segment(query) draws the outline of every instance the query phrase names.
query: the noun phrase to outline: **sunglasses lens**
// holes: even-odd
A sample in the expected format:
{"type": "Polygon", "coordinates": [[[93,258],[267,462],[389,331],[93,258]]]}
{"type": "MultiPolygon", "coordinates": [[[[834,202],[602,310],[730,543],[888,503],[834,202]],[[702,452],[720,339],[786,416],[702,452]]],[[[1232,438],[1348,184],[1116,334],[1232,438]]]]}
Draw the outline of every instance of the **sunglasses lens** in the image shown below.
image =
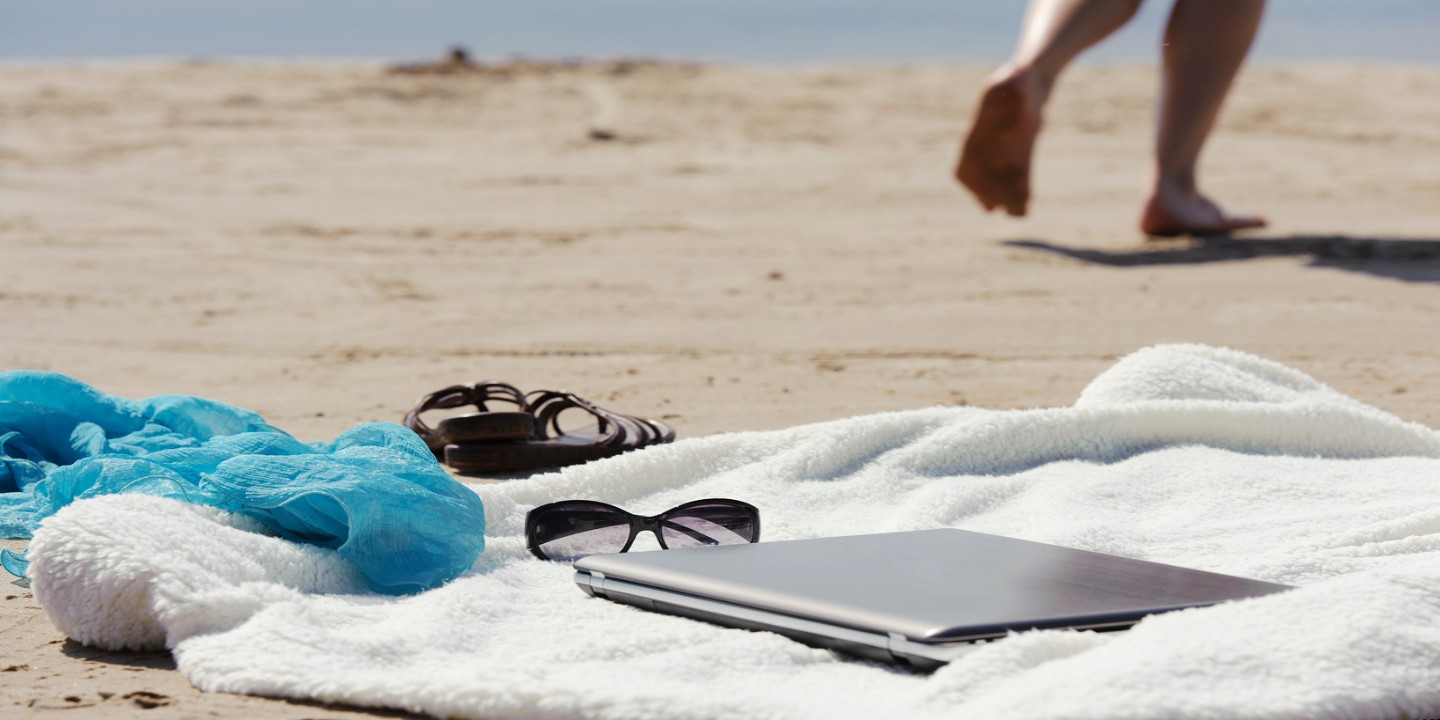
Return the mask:
{"type": "Polygon", "coordinates": [[[565,505],[545,510],[532,519],[534,542],[547,559],[568,562],[590,555],[621,552],[630,536],[630,521],[626,516],[607,506],[578,503],[565,505]]]}
{"type": "Polygon", "coordinates": [[[675,549],[704,546],[741,544],[752,542],[756,539],[758,522],[755,511],[747,507],[725,503],[712,503],[689,506],[667,514],[662,523],[660,531],[668,548],[675,549]]]}

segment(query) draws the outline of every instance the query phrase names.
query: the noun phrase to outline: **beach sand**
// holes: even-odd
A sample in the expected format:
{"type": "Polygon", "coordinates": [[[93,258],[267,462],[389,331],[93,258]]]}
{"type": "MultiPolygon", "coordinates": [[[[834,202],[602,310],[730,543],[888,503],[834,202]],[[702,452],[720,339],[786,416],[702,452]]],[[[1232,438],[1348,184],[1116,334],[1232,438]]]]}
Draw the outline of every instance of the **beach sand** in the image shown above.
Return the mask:
{"type": "MultiPolygon", "coordinates": [[[[361,421],[398,421],[418,395],[446,385],[498,377],[526,389],[567,388],[615,410],[665,418],[684,438],[944,404],[1008,408],[1069,405],[1091,378],[1124,354],[1152,343],[1186,341],[1229,346],[1275,359],[1407,420],[1440,426],[1440,70],[1419,66],[1335,65],[1254,66],[1245,71],[1204,159],[1206,189],[1224,203],[1270,216],[1271,229],[1230,243],[1145,242],[1135,229],[1152,125],[1155,71],[1139,66],[1076,68],[1061,83],[1040,144],[1032,218],[987,217],[949,180],[950,169],[985,69],[960,67],[772,68],[660,64],[516,65],[453,75],[395,74],[364,64],[157,62],[0,64],[0,367],[60,370],[122,397],[187,392],[250,407],[305,440],[327,439],[361,421]]],[[[371,713],[194,691],[164,655],[97,652],[69,642],[51,627],[26,589],[0,581],[0,715],[46,717],[86,706],[85,716],[220,717],[331,718],[371,713]]]]}

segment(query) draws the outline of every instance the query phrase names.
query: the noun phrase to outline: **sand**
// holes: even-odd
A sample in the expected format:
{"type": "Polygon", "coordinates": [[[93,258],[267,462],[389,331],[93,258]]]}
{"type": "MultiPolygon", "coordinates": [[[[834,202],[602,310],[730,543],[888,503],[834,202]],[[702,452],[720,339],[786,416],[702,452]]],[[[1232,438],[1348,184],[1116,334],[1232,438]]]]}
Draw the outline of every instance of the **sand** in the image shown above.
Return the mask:
{"type": "MultiPolygon", "coordinates": [[[[1434,428],[1440,420],[1440,68],[1365,65],[1257,66],[1247,69],[1206,154],[1204,182],[1216,199],[1270,216],[1272,228],[1230,243],[1146,242],[1135,230],[1151,128],[1155,75],[1149,67],[1076,68],[1063,80],[1040,145],[1033,217],[1023,221],[982,214],[948,177],[984,69],[959,67],[775,68],[675,65],[521,65],[488,72],[401,75],[363,64],[152,63],[0,64],[0,367],[61,370],[123,397],[189,392],[250,407],[303,439],[327,439],[361,421],[398,420],[419,394],[450,384],[498,377],[526,388],[568,388],[616,410],[663,417],[688,437],[949,403],[1003,408],[1066,405],[1115,358],[1153,342],[1189,341],[1238,347],[1297,367],[1358,399],[1434,428]]],[[[86,716],[201,717],[348,718],[356,711],[194,691],[165,656],[96,652],[69,642],[49,625],[26,588],[0,586],[0,714],[44,717],[87,706],[86,716]]]]}

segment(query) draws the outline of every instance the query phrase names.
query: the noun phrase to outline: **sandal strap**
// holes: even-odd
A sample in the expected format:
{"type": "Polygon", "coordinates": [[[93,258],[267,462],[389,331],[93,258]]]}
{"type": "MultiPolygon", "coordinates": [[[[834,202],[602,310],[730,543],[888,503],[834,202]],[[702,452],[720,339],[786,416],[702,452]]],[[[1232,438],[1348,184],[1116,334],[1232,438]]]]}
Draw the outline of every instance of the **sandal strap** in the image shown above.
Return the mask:
{"type": "Polygon", "coordinates": [[[645,445],[656,444],[664,444],[672,442],[676,437],[676,431],[669,425],[661,421],[648,418],[638,417],[633,418],[645,425],[650,432],[651,436],[650,441],[645,445]]]}
{"type": "Polygon", "coordinates": [[[514,404],[523,410],[526,409],[525,395],[518,388],[503,382],[492,380],[486,380],[470,386],[460,385],[450,386],[425,395],[418,399],[414,407],[404,418],[403,424],[428,442],[435,431],[420,419],[421,414],[431,410],[452,408],[472,405],[482,412],[489,412],[486,402],[501,401],[514,404]]]}
{"type": "Polygon", "coordinates": [[[562,412],[574,408],[581,409],[596,418],[601,438],[595,445],[602,447],[621,445],[641,431],[633,419],[611,412],[569,392],[540,390],[527,395],[527,408],[536,419],[535,432],[536,439],[543,440],[561,436],[565,434],[558,421],[562,412]]]}
{"type": "Polygon", "coordinates": [[[503,382],[492,380],[487,380],[475,384],[472,388],[472,401],[480,411],[490,411],[486,405],[486,401],[503,401],[514,405],[523,410],[525,406],[525,398],[524,393],[514,386],[503,382]]]}
{"type": "Polygon", "coordinates": [[[536,439],[545,439],[565,434],[558,424],[558,417],[565,409],[580,408],[596,418],[602,435],[613,426],[619,431],[605,437],[600,444],[606,447],[625,446],[636,449],[652,445],[672,442],[676,436],[674,429],[667,424],[657,420],[613,412],[566,391],[536,391],[527,396],[529,400],[528,408],[536,419],[536,439]]]}

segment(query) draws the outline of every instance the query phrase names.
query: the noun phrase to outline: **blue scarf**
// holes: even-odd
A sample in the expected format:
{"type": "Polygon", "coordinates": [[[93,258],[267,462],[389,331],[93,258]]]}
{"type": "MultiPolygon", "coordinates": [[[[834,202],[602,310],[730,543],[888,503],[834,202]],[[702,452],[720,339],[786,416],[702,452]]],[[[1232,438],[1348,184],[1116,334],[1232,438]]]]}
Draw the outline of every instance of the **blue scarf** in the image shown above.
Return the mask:
{"type": "MultiPolygon", "coordinates": [[[[445,473],[422,441],[411,430],[392,424],[363,424],[326,443],[302,443],[250,411],[196,396],[168,395],[132,401],[107,395],[64,374],[33,371],[0,372],[0,537],[31,538],[44,519],[75,500],[114,493],[147,493],[215,507],[256,519],[280,537],[334,549],[357,568],[373,591],[402,595],[439,586],[466,571],[484,550],[484,514],[479,497],[445,473]]],[[[5,551],[2,564],[15,575],[24,574],[24,557],[5,551]]]]}

